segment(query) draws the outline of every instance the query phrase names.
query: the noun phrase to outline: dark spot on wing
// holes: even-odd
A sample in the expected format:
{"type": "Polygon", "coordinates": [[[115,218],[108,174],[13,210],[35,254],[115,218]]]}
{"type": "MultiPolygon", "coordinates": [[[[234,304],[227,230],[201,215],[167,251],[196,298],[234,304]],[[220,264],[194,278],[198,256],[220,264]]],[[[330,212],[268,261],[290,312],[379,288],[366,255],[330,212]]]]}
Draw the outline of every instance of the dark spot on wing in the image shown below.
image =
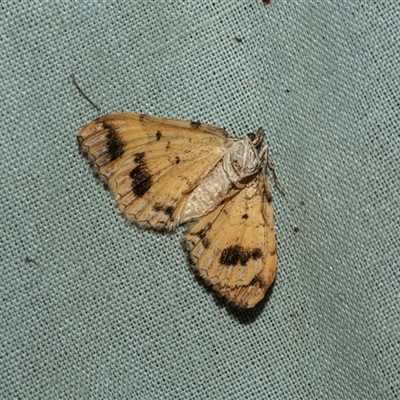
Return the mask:
{"type": "Polygon", "coordinates": [[[144,163],[145,153],[143,152],[139,153],[136,153],[134,156],[134,162],[139,164],[144,163]]]}
{"type": "Polygon", "coordinates": [[[171,217],[174,211],[174,207],[172,206],[166,206],[161,203],[157,202],[158,203],[155,203],[152,209],[157,212],[162,212],[167,215],[171,217]]]}
{"type": "Polygon", "coordinates": [[[203,228],[196,233],[196,237],[197,235],[200,239],[201,238],[205,237],[206,233],[210,226],[210,224],[207,224],[205,228],[203,228]]]}
{"type": "Polygon", "coordinates": [[[157,212],[162,211],[163,207],[163,205],[161,203],[157,202],[157,204],[156,202],[152,208],[153,210],[157,212]]]}
{"type": "Polygon", "coordinates": [[[203,237],[201,240],[201,242],[203,245],[205,249],[209,248],[210,244],[210,242],[208,238],[207,237],[203,237]]]}
{"type": "Polygon", "coordinates": [[[179,162],[181,161],[179,156],[176,156],[175,159],[175,163],[177,164],[181,163],[179,162]]]}
{"type": "Polygon", "coordinates": [[[162,133],[158,130],[156,134],[157,141],[159,141],[161,139],[162,135],[162,133]]]}
{"type": "Polygon", "coordinates": [[[107,152],[109,156],[109,162],[114,161],[119,158],[124,154],[124,143],[121,139],[117,132],[112,125],[103,122],[103,130],[108,131],[105,136],[106,142],[107,152]]]}
{"type": "Polygon", "coordinates": [[[132,180],[132,189],[134,193],[137,197],[143,197],[150,188],[152,183],[151,180],[151,176],[148,172],[146,166],[139,165],[131,171],[130,176],[132,180]]]}
{"type": "Polygon", "coordinates": [[[221,254],[219,262],[223,265],[227,266],[241,264],[239,265],[245,266],[250,259],[254,259],[254,260],[258,259],[262,257],[262,253],[261,249],[257,248],[253,249],[246,249],[238,245],[234,245],[236,246],[231,246],[223,250],[221,254]]]}
{"type": "Polygon", "coordinates": [[[145,153],[136,153],[134,159],[134,161],[139,164],[131,171],[129,175],[132,180],[132,184],[131,184],[133,192],[137,197],[143,197],[147,191],[151,188],[152,182],[151,175],[147,167],[145,160],[145,153]]]}
{"type": "Polygon", "coordinates": [[[206,233],[210,227],[210,224],[207,224],[203,229],[199,230],[196,234],[196,236],[200,238],[201,242],[206,250],[210,245],[210,242],[208,238],[206,237],[206,233]]]}
{"type": "Polygon", "coordinates": [[[191,123],[191,127],[197,129],[201,126],[201,122],[193,121],[189,122],[191,123]]]}
{"type": "Polygon", "coordinates": [[[139,117],[139,122],[144,122],[142,121],[146,118],[146,114],[140,114],[139,117]]]}
{"type": "Polygon", "coordinates": [[[168,141],[166,145],[165,150],[169,150],[170,146],[170,141],[168,141]]]}
{"type": "Polygon", "coordinates": [[[257,248],[255,248],[251,250],[251,258],[255,260],[260,258],[262,257],[262,253],[261,249],[257,248]]]}
{"type": "Polygon", "coordinates": [[[243,214],[241,218],[244,219],[248,219],[248,214],[246,213],[244,214],[243,214]]]}
{"type": "Polygon", "coordinates": [[[167,206],[163,209],[165,210],[163,210],[166,215],[170,216],[172,215],[174,211],[174,207],[172,206],[167,206]]]}

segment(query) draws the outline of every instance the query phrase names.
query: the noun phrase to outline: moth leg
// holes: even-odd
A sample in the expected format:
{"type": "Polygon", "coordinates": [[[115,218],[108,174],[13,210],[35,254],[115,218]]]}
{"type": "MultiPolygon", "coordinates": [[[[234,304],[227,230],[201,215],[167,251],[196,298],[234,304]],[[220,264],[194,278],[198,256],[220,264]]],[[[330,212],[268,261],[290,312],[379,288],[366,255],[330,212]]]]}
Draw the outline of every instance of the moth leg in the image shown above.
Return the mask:
{"type": "Polygon", "coordinates": [[[260,158],[262,161],[262,167],[268,166],[268,167],[272,173],[274,181],[274,182],[278,189],[282,194],[285,194],[285,190],[279,181],[275,170],[275,167],[272,161],[268,156],[268,145],[265,145],[263,149],[261,150],[260,154],[260,158]]]}

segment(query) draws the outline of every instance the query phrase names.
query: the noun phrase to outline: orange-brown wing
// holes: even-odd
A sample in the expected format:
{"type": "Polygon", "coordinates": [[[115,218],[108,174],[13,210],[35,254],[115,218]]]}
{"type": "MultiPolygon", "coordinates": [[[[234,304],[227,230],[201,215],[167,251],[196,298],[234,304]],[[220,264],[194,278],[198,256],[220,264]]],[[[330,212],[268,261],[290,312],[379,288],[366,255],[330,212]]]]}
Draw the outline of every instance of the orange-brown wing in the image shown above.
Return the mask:
{"type": "Polygon", "coordinates": [[[253,183],[242,190],[232,198],[204,217],[191,227],[186,234],[186,245],[195,268],[202,277],[220,294],[236,305],[245,308],[253,307],[262,299],[275,277],[277,261],[273,214],[273,208],[270,188],[265,172],[261,171],[253,183]]]}
{"type": "Polygon", "coordinates": [[[106,115],[90,122],[78,133],[78,139],[83,153],[90,161],[95,174],[106,184],[114,196],[120,210],[129,220],[143,227],[158,229],[173,229],[179,222],[179,206],[187,194],[205,174],[209,172],[222,157],[226,150],[226,144],[229,139],[225,131],[219,128],[196,122],[171,120],[138,114],[122,113],[106,115]]]}

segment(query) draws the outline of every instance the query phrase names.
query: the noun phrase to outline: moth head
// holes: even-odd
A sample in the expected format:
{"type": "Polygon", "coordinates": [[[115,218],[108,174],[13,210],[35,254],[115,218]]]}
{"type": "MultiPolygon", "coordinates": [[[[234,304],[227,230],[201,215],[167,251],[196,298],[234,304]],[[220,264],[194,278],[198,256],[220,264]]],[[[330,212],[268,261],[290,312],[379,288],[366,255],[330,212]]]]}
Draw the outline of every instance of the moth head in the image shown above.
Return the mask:
{"type": "Polygon", "coordinates": [[[236,186],[240,188],[246,186],[246,178],[251,176],[258,172],[261,162],[256,147],[261,141],[263,133],[261,127],[256,134],[251,134],[246,136],[240,140],[235,140],[227,153],[224,157],[223,162],[223,166],[231,181],[236,186]]]}

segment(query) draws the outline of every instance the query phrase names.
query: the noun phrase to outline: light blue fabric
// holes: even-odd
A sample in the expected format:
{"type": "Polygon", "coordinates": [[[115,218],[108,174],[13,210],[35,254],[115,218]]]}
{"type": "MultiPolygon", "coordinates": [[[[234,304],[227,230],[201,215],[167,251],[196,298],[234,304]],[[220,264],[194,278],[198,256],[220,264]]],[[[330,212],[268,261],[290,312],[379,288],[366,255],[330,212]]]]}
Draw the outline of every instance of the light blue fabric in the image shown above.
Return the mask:
{"type": "Polygon", "coordinates": [[[400,6],[398,1],[273,1],[267,6],[261,0],[227,1],[144,0],[121,2],[76,2],[2,1],[0,8],[1,106],[2,126],[1,155],[1,258],[0,391],[2,399],[195,399],[394,399],[400,394],[400,268],[399,162],[400,6]],[[288,192],[284,197],[274,188],[275,218],[279,260],[277,279],[265,302],[254,310],[236,311],[226,307],[201,285],[190,270],[181,243],[182,231],[165,235],[140,230],[128,224],[116,211],[111,197],[93,177],[76,144],[76,133],[86,122],[100,115],[118,111],[138,112],[171,118],[196,120],[218,125],[237,138],[263,125],[280,181],[288,192]],[[87,95],[101,108],[100,113],[86,101],[72,83],[71,72],[87,95]]]}

